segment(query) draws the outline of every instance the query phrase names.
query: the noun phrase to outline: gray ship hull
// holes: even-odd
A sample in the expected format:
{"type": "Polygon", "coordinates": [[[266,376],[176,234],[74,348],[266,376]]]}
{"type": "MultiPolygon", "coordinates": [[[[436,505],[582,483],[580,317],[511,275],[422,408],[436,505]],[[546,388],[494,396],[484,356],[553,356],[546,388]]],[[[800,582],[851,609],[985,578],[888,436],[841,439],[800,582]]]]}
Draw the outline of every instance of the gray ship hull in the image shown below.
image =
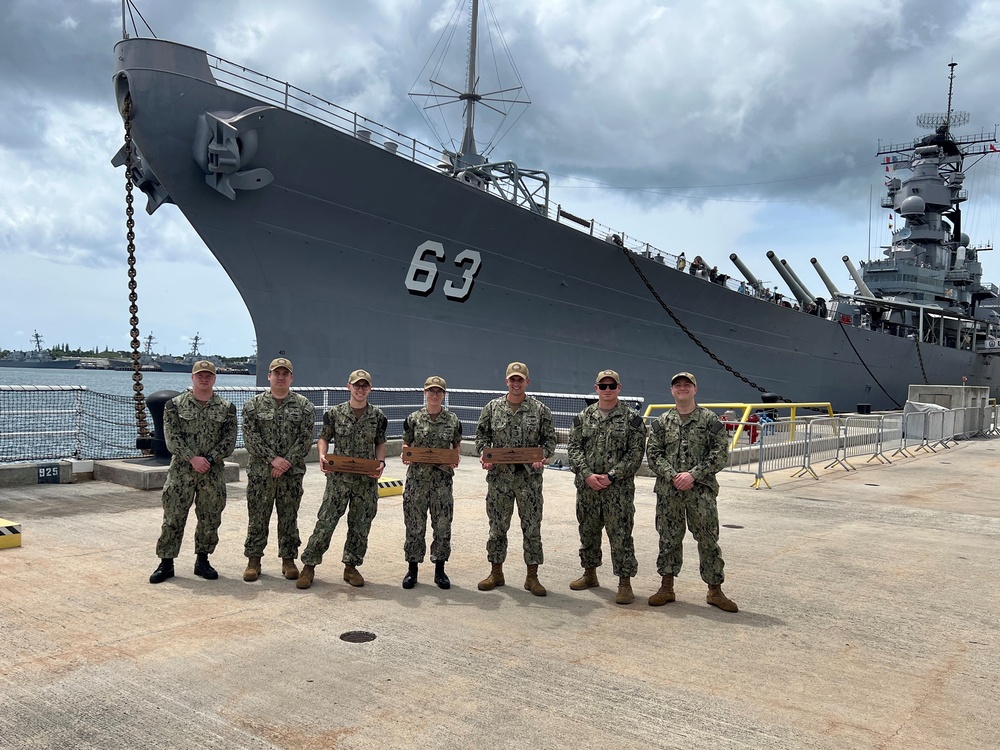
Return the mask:
{"type": "MultiPolygon", "coordinates": [[[[595,372],[610,367],[621,372],[626,392],[654,403],[669,402],[669,375],[684,369],[697,374],[702,401],[758,401],[761,393],[729,373],[697,346],[662,310],[618,247],[531,212],[296,113],[280,109],[269,113],[253,163],[274,173],[274,182],[259,190],[239,192],[233,201],[209,187],[191,152],[198,117],[207,111],[241,112],[262,102],[216,85],[199,50],[142,38],[117,44],[119,101],[127,88],[134,107],[132,133],[147,165],[234,281],[254,322],[260,357],[287,356],[295,362],[296,385],[337,385],[357,366],[371,370],[377,387],[419,385],[428,374],[439,374],[458,388],[501,388],[508,361],[524,360],[530,368],[533,391],[589,393],[595,372]],[[424,295],[407,290],[415,251],[426,242],[440,243],[444,253],[434,286],[424,295]],[[463,290],[470,282],[455,258],[465,250],[477,250],[482,262],[468,295],[458,302],[443,294],[446,283],[463,290]]],[[[829,401],[844,411],[864,402],[879,410],[904,403],[910,383],[935,383],[988,385],[996,396],[996,365],[986,357],[965,351],[921,344],[923,371],[914,341],[845,326],[745,296],[639,256],[638,263],[657,292],[707,348],[760,387],[795,401],[829,401]]]]}
{"type": "Polygon", "coordinates": [[[17,361],[0,360],[0,367],[32,369],[74,369],[80,363],[80,359],[55,359],[42,361],[35,360],[17,361]]]}

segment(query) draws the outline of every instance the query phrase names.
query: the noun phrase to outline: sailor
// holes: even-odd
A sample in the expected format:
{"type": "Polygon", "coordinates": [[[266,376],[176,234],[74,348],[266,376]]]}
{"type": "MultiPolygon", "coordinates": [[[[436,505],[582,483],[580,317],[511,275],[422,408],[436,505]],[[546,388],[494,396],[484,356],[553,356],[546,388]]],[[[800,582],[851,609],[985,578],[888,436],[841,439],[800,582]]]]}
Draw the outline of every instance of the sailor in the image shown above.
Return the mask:
{"type": "Polygon", "coordinates": [[[272,510],[277,509],[278,555],[282,561],[282,574],[286,579],[297,580],[299,573],[295,562],[301,542],[297,522],[297,516],[302,496],[306,457],[312,444],[315,419],[315,407],[306,397],[289,391],[293,380],[293,364],[288,358],[280,357],[271,361],[268,374],[270,390],[252,397],[243,408],[242,430],[249,459],[247,471],[248,532],[245,542],[245,553],[248,564],[243,576],[244,581],[256,581],[261,573],[261,561],[267,542],[272,510]]]}
{"type": "Polygon", "coordinates": [[[656,476],[656,527],[660,537],[657,569],[662,578],[660,588],[647,600],[650,606],[661,606],[676,600],[672,581],[682,568],[682,542],[687,526],[698,544],[701,577],[708,585],[707,603],[728,612],[738,612],[737,604],[726,597],[722,590],[724,563],[718,543],[719,531],[717,500],[719,489],[716,474],[725,468],[728,458],[728,438],[723,425],[714,412],[696,404],[697,384],[694,374],[681,371],[671,378],[671,392],[677,406],[665,412],[652,425],[647,450],[648,465],[656,476]]]}
{"type": "Polygon", "coordinates": [[[508,546],[507,535],[516,501],[523,534],[523,554],[528,573],[523,587],[536,596],[546,596],[546,590],[538,578],[538,566],[544,561],[541,538],[543,468],[555,451],[556,437],[551,411],[540,401],[525,394],[530,381],[528,367],[522,362],[512,362],[506,369],[507,394],[490,401],[482,410],[476,430],[476,451],[487,474],[488,489],[486,507],[490,528],[486,554],[491,565],[491,574],[477,585],[480,591],[488,591],[505,584],[503,568],[508,546]],[[486,448],[540,447],[543,453],[543,460],[529,464],[494,464],[481,458],[486,448]]]}
{"type": "Polygon", "coordinates": [[[685,253],[682,251],[678,257],[676,263],[676,269],[680,271],[684,271],[687,264],[685,253]]]}
{"type": "Polygon", "coordinates": [[[594,387],[599,399],[575,417],[569,435],[568,456],[571,468],[576,474],[576,509],[581,545],[579,555],[584,574],[569,584],[573,591],[599,586],[596,569],[602,564],[601,538],[603,529],[607,530],[611,551],[613,571],[620,579],[615,603],[630,604],[634,599],[630,581],[638,571],[633,538],[634,513],[634,477],[643,459],[647,430],[640,416],[619,399],[621,384],[619,374],[613,370],[604,370],[598,373],[594,387]]]}
{"type": "Polygon", "coordinates": [[[164,410],[164,438],[172,457],[162,495],[163,523],[156,550],[160,563],[149,579],[150,583],[160,583],[174,576],[174,560],[179,554],[189,510],[194,503],[197,519],[195,538],[196,561],[193,574],[213,581],[219,576],[208,560],[218,544],[218,530],[226,503],[226,488],[224,474],[224,459],[233,453],[237,436],[237,414],[235,405],[212,392],[217,374],[216,364],[201,359],[192,366],[192,389],[167,401],[164,410]]]}
{"type": "MultiPolygon", "coordinates": [[[[450,589],[450,581],[445,572],[445,563],[449,558],[451,550],[451,529],[454,509],[453,490],[453,475],[457,464],[436,464],[414,463],[403,458],[403,463],[408,466],[403,499],[403,514],[406,531],[404,546],[404,555],[408,564],[408,570],[402,581],[403,589],[412,589],[417,582],[418,564],[423,562],[426,549],[426,529],[428,512],[431,519],[433,538],[431,549],[431,559],[435,564],[434,582],[441,589],[450,589]]],[[[447,382],[441,376],[431,376],[424,382],[425,407],[410,414],[403,424],[403,456],[410,447],[459,449],[462,437],[462,424],[458,417],[443,405],[447,382]]]]}
{"type": "Polygon", "coordinates": [[[367,371],[359,369],[350,373],[348,381],[349,400],[330,409],[325,413],[318,443],[321,470],[327,474],[326,486],[314,531],[301,557],[303,567],[296,583],[298,589],[308,589],[313,582],[315,566],[319,565],[328,549],[338,521],[348,510],[348,530],[342,560],[345,566],[344,578],[351,586],[362,587],[365,582],[357,567],[363,563],[367,548],[369,532],[378,507],[378,481],[385,467],[387,419],[382,411],[368,402],[372,386],[372,377],[367,371]],[[333,454],[379,461],[378,469],[367,475],[336,472],[326,458],[332,447],[333,454]]]}

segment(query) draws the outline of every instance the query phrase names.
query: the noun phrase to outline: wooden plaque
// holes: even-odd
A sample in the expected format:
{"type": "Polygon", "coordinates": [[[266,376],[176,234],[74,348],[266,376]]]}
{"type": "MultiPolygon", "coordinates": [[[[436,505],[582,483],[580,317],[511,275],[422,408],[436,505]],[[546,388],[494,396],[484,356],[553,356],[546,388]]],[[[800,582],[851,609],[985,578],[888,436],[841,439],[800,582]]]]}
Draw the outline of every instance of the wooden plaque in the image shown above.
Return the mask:
{"type": "Polygon", "coordinates": [[[544,459],[543,449],[540,447],[506,448],[494,448],[484,450],[482,456],[484,462],[496,464],[530,464],[543,461],[544,459]]]}
{"type": "Polygon", "coordinates": [[[328,454],[326,456],[327,461],[335,472],[343,473],[369,475],[377,472],[381,466],[380,460],[356,458],[344,455],[328,454]]]}
{"type": "Polygon", "coordinates": [[[459,463],[459,449],[443,448],[409,447],[402,450],[401,458],[405,461],[423,464],[438,464],[451,465],[459,463]]]}

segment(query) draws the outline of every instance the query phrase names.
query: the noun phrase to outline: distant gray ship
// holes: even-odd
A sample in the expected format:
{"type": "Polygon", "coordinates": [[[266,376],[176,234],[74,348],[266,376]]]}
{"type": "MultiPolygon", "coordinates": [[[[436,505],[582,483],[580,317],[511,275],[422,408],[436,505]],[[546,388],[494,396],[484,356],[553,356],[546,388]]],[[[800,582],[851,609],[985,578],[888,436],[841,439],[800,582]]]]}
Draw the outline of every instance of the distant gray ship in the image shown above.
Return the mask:
{"type": "Polygon", "coordinates": [[[81,363],[80,358],[58,358],[53,356],[51,350],[43,348],[43,339],[36,329],[33,334],[32,339],[34,347],[31,351],[17,350],[11,352],[6,356],[0,359],[0,367],[29,368],[58,369],[74,369],[81,363]]]}
{"type": "MultiPolygon", "coordinates": [[[[996,287],[982,285],[978,251],[961,230],[963,158],[994,150],[995,133],[960,139],[951,134],[957,112],[930,119],[935,134],[886,151],[889,168],[913,170],[911,177],[889,180],[887,206],[906,220],[882,260],[865,265],[852,294],[829,288],[830,300],[817,299],[786,264],[773,260],[804,311],[773,304],[751,273],[739,291],[676,269],[674,257],[571,214],[550,201],[548,175],[507,161],[490,161],[477,151],[473,130],[475,106],[483,104],[475,70],[478,20],[472,22],[465,90],[453,89],[467,113],[462,148],[444,152],[291,86],[188,46],[152,38],[126,38],[116,45],[116,99],[134,143],[131,177],[147,195],[150,214],[164,203],[176,203],[233,280],[250,312],[263,361],[280,354],[294,360],[296,385],[337,385],[357,366],[371,370],[377,387],[418,385],[432,372],[459,388],[502,388],[504,364],[515,359],[529,363],[534,391],[589,393],[595,372],[609,366],[621,371],[627,392],[657,403],[669,400],[668,376],[681,369],[695,372],[705,401],[758,401],[765,390],[794,401],[831,401],[837,409],[899,407],[911,383],[987,385],[998,396],[996,287]],[[817,303],[820,315],[803,312],[817,303]]],[[[113,163],[126,164],[124,146],[113,163]]]]}

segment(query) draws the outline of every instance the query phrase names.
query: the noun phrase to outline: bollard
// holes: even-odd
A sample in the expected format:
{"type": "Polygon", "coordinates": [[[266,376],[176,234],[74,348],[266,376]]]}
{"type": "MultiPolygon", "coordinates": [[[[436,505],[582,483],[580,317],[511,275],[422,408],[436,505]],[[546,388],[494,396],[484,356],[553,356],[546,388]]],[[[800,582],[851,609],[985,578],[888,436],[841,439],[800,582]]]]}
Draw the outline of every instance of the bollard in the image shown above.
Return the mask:
{"type": "Polygon", "coordinates": [[[151,438],[138,438],[136,444],[136,448],[152,450],[155,458],[162,459],[169,461],[171,457],[164,438],[163,421],[164,410],[166,402],[181,394],[172,390],[160,390],[147,397],[146,402],[153,421],[153,433],[151,438]]]}
{"type": "Polygon", "coordinates": [[[857,413],[863,415],[870,415],[872,412],[871,408],[871,404],[864,403],[860,404],[857,404],[857,413]]]}

